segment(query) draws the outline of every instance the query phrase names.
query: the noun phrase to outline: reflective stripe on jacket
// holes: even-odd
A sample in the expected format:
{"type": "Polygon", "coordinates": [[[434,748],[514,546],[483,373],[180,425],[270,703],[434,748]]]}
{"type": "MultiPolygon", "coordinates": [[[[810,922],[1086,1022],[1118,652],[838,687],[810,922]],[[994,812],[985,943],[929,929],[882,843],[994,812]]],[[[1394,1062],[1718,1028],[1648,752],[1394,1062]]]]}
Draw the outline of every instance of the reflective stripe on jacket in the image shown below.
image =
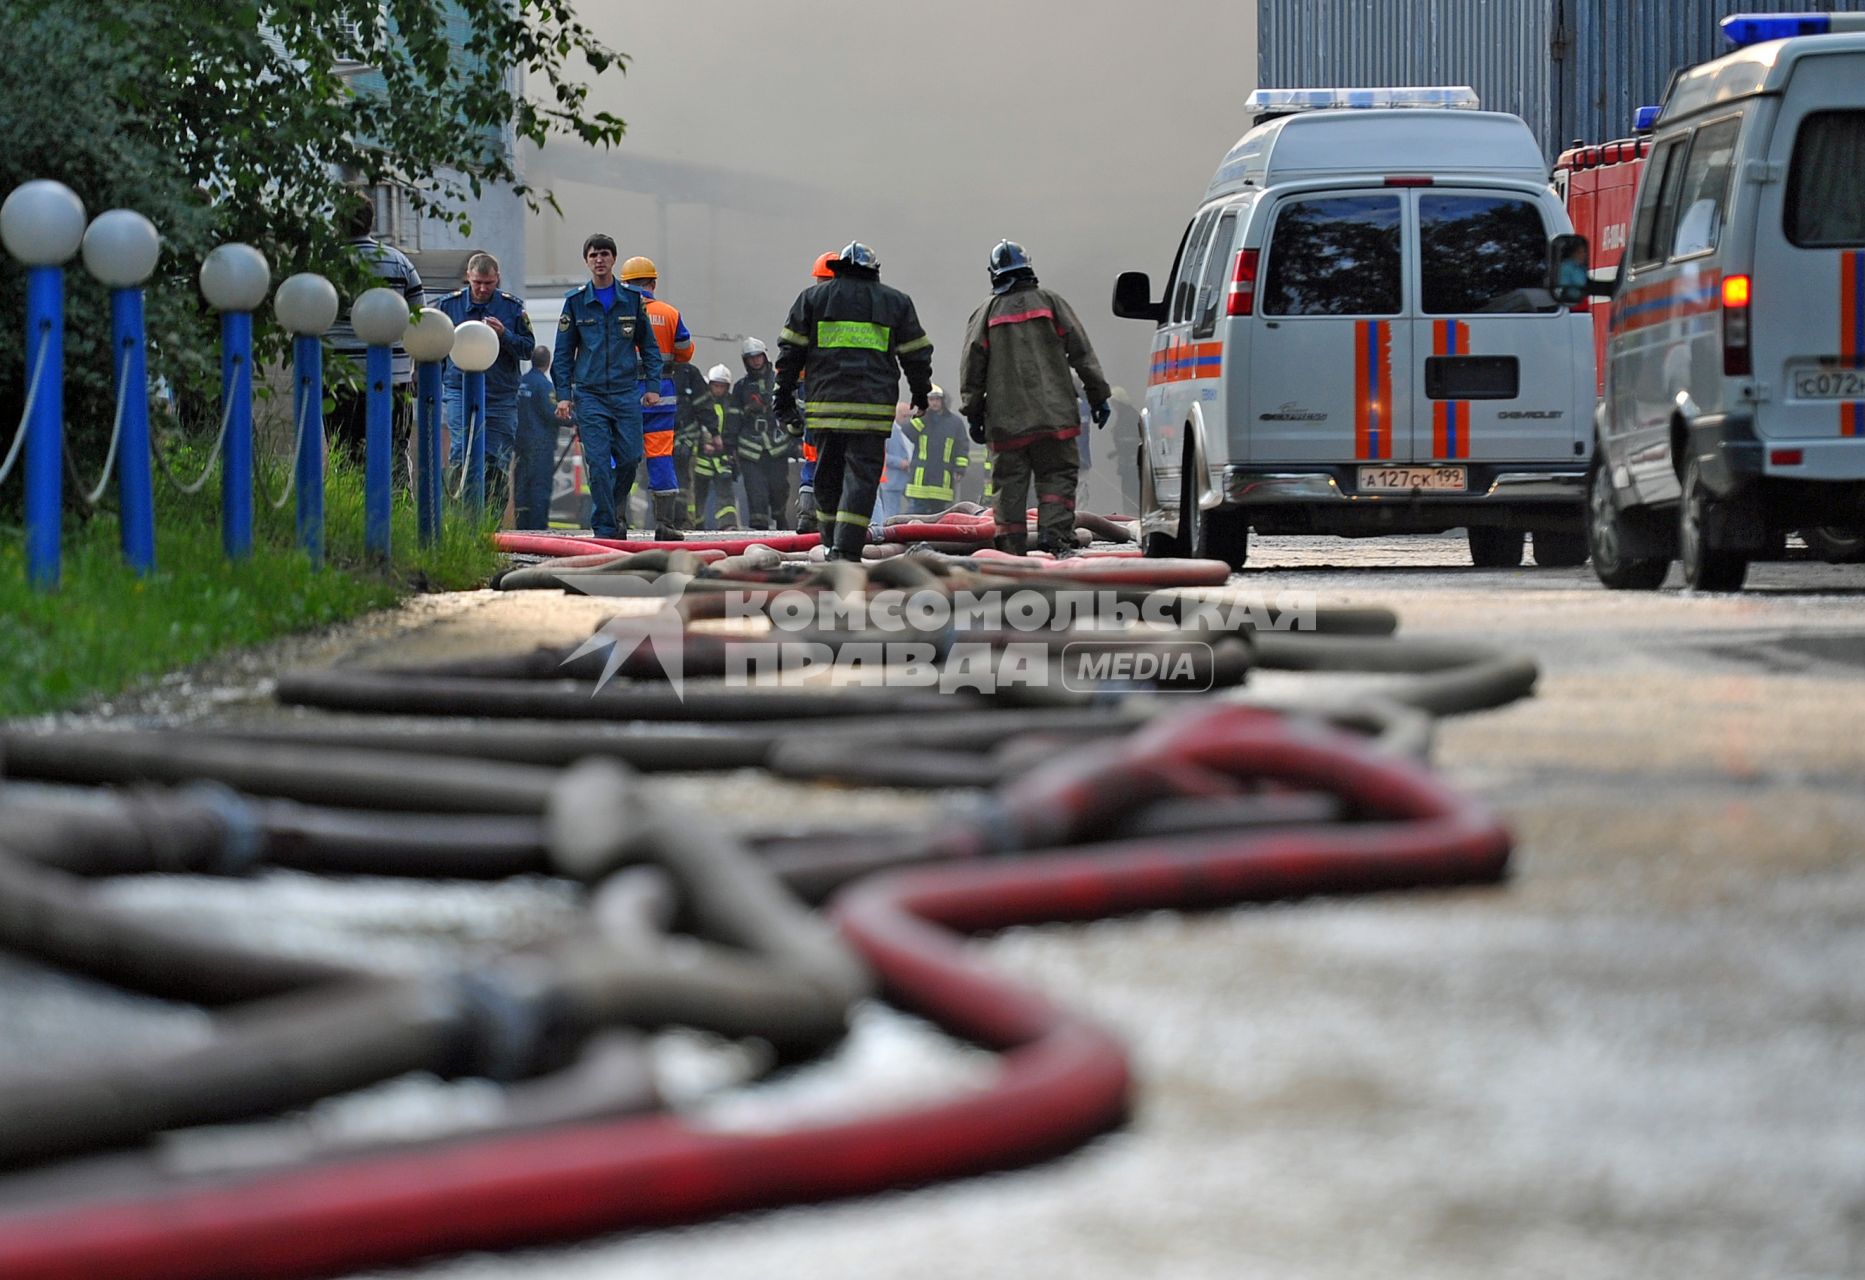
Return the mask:
{"type": "Polygon", "coordinates": [[[704,428],[705,434],[721,441],[721,452],[705,453],[703,447],[695,453],[694,470],[696,475],[719,476],[730,474],[732,470],[733,450],[736,439],[736,410],[724,400],[714,400],[712,404],[713,424],[704,428]]]}
{"type": "Polygon", "coordinates": [[[914,400],[922,400],[930,391],[932,346],[920,323],[910,297],[869,275],[851,272],[817,284],[801,293],[793,304],[780,337],[777,371],[778,390],[794,393],[799,378],[807,374],[809,390],[808,424],[811,431],[891,431],[900,377],[904,372],[914,400]]]}
{"type": "Polygon", "coordinates": [[[759,373],[748,373],[733,387],[730,396],[739,416],[738,455],[748,460],[787,459],[792,455],[794,437],[776,420],[772,404],[776,375],[774,367],[767,362],[759,373]]]}
{"type": "Polygon", "coordinates": [[[948,410],[941,414],[914,418],[906,431],[914,451],[905,496],[909,498],[955,501],[957,486],[970,464],[969,443],[963,419],[948,410]]]}
{"type": "Polygon", "coordinates": [[[989,299],[969,320],[961,364],[961,413],[968,419],[982,413],[992,450],[1023,448],[1042,435],[1072,438],[1082,433],[1071,370],[1080,377],[1091,405],[1107,400],[1112,392],[1077,316],[1062,297],[1029,280],[989,299]]]}

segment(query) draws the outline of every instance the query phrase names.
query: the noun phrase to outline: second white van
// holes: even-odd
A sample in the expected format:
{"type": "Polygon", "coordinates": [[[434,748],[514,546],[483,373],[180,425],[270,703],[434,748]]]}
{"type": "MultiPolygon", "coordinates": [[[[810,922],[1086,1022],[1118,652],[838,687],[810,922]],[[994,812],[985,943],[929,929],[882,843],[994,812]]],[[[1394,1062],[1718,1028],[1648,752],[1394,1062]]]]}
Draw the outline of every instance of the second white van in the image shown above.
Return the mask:
{"type": "Polygon", "coordinates": [[[1550,238],[1571,230],[1533,135],[1519,117],[1477,110],[1473,92],[1457,89],[1257,91],[1247,105],[1263,114],[1222,160],[1183,236],[1162,299],[1143,273],[1124,273],[1115,286],[1114,313],[1155,323],[1141,444],[1142,525],[1150,552],[1246,561],[1251,533],[1367,536],[1467,529],[1472,562],[1488,568],[1520,564],[1527,535],[1539,565],[1578,565],[1586,559],[1583,510],[1596,381],[1587,302],[1562,307],[1547,287],[1550,238]]]}

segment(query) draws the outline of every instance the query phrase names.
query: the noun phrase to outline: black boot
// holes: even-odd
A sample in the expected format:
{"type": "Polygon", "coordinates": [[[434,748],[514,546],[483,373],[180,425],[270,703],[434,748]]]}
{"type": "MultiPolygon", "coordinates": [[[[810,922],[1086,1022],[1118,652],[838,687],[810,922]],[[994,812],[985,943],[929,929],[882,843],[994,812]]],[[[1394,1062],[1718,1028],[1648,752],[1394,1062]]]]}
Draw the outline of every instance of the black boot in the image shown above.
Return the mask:
{"type": "Polygon", "coordinates": [[[1019,556],[1027,555],[1027,531],[999,532],[993,540],[993,546],[996,550],[1019,556]]]}
{"type": "Polygon", "coordinates": [[[1057,560],[1077,557],[1080,553],[1080,549],[1073,540],[1065,541],[1046,534],[1039,537],[1038,545],[1039,549],[1045,551],[1057,560]]]}
{"type": "Polygon", "coordinates": [[[819,533],[820,527],[818,513],[813,487],[808,485],[804,485],[799,488],[797,500],[798,511],[797,534],[819,533]]]}
{"type": "Polygon", "coordinates": [[[832,541],[825,559],[849,561],[859,563],[863,560],[863,550],[868,541],[868,531],[860,526],[844,522],[837,522],[833,528],[832,541]]]}
{"type": "Polygon", "coordinates": [[[654,499],[656,526],[653,537],[657,541],[685,541],[685,534],[680,527],[684,522],[681,515],[681,496],[677,493],[656,493],[654,499]]]}

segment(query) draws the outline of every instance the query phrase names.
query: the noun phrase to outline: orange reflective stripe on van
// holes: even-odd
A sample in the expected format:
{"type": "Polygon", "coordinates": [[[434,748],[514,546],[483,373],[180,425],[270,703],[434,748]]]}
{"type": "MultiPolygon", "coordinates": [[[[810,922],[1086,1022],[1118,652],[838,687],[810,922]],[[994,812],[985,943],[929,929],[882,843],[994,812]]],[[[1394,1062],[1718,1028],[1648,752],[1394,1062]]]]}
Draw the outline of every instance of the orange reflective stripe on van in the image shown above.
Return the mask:
{"type": "MultiPolygon", "coordinates": [[[[1445,459],[1467,459],[1469,455],[1469,402],[1456,400],[1434,401],[1433,457],[1445,459]]],[[[1457,320],[1438,320],[1433,323],[1433,354],[1440,357],[1469,355],[1469,325],[1457,320]]]]}
{"type": "Polygon", "coordinates": [[[1392,457],[1391,326],[1387,321],[1360,321],[1355,323],[1355,404],[1356,458],[1363,460],[1387,460],[1392,457]]]}
{"type": "Polygon", "coordinates": [[[1164,346],[1153,352],[1149,369],[1148,386],[1221,376],[1224,344],[1220,341],[1194,343],[1177,337],[1170,337],[1164,346]]]}
{"type": "MultiPolygon", "coordinates": [[[[1865,369],[1865,252],[1852,251],[1841,254],[1840,303],[1840,353],[1842,368],[1865,369]]],[[[1840,435],[1844,437],[1865,436],[1865,402],[1845,402],[1840,405],[1840,435]]]]}

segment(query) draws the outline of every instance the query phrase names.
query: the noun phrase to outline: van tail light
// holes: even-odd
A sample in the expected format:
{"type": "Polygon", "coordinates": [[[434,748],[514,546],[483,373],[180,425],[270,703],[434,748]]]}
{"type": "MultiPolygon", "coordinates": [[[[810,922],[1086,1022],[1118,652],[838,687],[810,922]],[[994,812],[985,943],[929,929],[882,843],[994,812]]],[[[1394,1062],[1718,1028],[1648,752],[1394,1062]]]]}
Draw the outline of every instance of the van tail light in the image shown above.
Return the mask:
{"type": "Polygon", "coordinates": [[[1751,337],[1751,278],[1746,275],[1731,275],[1723,279],[1721,288],[1723,365],[1724,376],[1749,376],[1752,372],[1751,337]]]}
{"type": "Polygon", "coordinates": [[[1233,317],[1247,317],[1253,315],[1258,272],[1260,250],[1245,248],[1238,252],[1228,294],[1226,315],[1233,317]]]}

